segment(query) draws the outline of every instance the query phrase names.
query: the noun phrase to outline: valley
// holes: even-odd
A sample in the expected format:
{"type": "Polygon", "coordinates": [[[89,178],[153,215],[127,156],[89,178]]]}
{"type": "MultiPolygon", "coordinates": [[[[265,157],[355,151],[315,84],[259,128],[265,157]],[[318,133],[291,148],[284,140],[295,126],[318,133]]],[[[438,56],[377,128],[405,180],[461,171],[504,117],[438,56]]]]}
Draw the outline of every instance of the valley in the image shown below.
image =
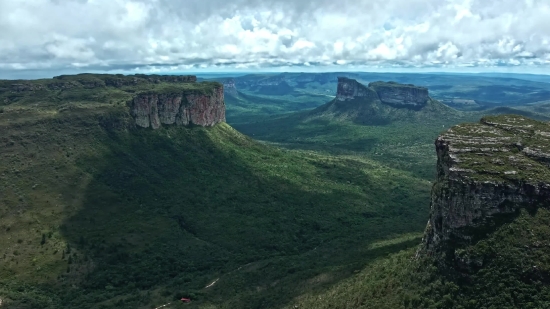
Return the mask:
{"type": "MultiPolygon", "coordinates": [[[[421,252],[426,224],[436,205],[431,194],[433,182],[444,184],[447,178],[441,176],[443,155],[433,150],[436,137],[459,123],[478,122],[489,110],[498,114],[520,113],[547,121],[544,101],[518,105],[521,100],[540,100],[546,85],[510,105],[489,103],[486,110],[454,109],[434,98],[443,94],[424,86],[459,77],[415,76],[393,74],[392,79],[408,84],[378,82],[382,75],[352,73],[286,74],[246,75],[205,81],[191,76],[136,75],[132,76],[85,74],[32,81],[0,81],[1,160],[0,165],[0,299],[14,308],[153,308],[170,302],[169,308],[479,308],[485,298],[500,309],[520,305],[532,309],[544,303],[547,262],[539,258],[547,251],[540,243],[547,236],[545,203],[534,215],[529,207],[517,209],[514,219],[486,231],[481,242],[462,244],[455,253],[468,261],[487,260],[472,271],[451,274],[437,262],[439,257],[421,252]],[[505,277],[507,286],[478,293],[487,284],[496,284],[505,277]],[[534,264],[541,269],[525,278],[516,277],[534,264]],[[532,243],[535,249],[516,255],[522,243],[532,243]],[[522,257],[528,263],[509,273],[522,257]],[[191,304],[178,301],[182,297],[192,299],[191,304]]],[[[510,125],[522,118],[499,117],[489,122],[510,125]]],[[[495,77],[481,77],[489,85],[496,84],[495,77]]],[[[540,132],[546,132],[543,123],[533,122],[540,132]]],[[[545,83],[539,80],[512,81],[516,83],[545,83]]],[[[502,180],[488,172],[490,180],[502,180]]]]}
{"type": "Polygon", "coordinates": [[[24,308],[150,308],[178,297],[191,297],[195,307],[246,308],[284,306],[279,297],[284,294],[290,300],[299,293],[325,287],[349,275],[373,258],[417,245],[425,220],[430,183],[405,171],[386,166],[367,158],[346,156],[340,157],[304,150],[287,150],[259,143],[241,134],[224,123],[202,127],[196,119],[194,126],[170,125],[169,111],[195,111],[188,93],[200,93],[202,84],[165,80],[157,82],[121,77],[113,86],[103,85],[111,76],[85,76],[62,77],[64,91],[42,89],[34,83],[50,85],[57,80],[27,83],[28,92],[3,92],[11,103],[3,106],[2,122],[2,197],[1,201],[2,255],[0,290],[3,299],[24,308]],[[150,120],[140,124],[159,123],[153,128],[139,128],[131,114],[150,120]],[[371,244],[407,234],[401,241],[376,246],[371,244]],[[86,90],[84,82],[93,84],[95,91],[86,90]],[[135,86],[125,83],[142,84],[136,95],[135,86]],[[214,287],[204,288],[219,277],[214,287]],[[173,105],[181,97],[180,107],[173,105]]]}

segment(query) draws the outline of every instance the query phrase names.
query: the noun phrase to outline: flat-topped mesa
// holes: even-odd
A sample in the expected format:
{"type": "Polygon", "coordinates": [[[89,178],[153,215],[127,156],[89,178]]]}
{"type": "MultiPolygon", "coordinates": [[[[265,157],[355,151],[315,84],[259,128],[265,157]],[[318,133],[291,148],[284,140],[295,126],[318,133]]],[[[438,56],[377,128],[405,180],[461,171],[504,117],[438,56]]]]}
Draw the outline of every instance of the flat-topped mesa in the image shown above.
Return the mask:
{"type": "Polygon", "coordinates": [[[189,125],[212,126],[221,122],[225,122],[225,112],[224,93],[222,84],[214,82],[197,83],[163,88],[138,93],[130,103],[131,114],[134,118],[137,125],[145,128],[150,127],[154,129],[158,129],[163,125],[174,125],[185,126],[189,125]]]}
{"type": "Polygon", "coordinates": [[[338,77],[338,83],[336,100],[343,101],[358,99],[374,99],[378,100],[382,103],[397,108],[407,108],[418,109],[424,107],[430,99],[428,89],[423,87],[419,87],[409,84],[401,84],[393,82],[373,82],[366,86],[358,82],[354,79],[343,77],[338,77]]]}
{"type": "Polygon", "coordinates": [[[429,94],[427,88],[415,86],[411,84],[401,84],[393,82],[380,82],[370,82],[368,86],[376,91],[382,103],[399,107],[411,107],[416,108],[425,106],[429,99],[429,94]]]}
{"type": "Polygon", "coordinates": [[[225,95],[229,95],[234,97],[238,97],[238,94],[237,89],[235,84],[235,80],[232,78],[231,78],[223,81],[224,93],[225,95]]]}
{"type": "Polygon", "coordinates": [[[437,138],[435,143],[438,160],[437,165],[437,180],[432,190],[431,207],[431,214],[423,241],[423,250],[429,252],[440,252],[453,255],[454,250],[459,247],[470,245],[488,232],[495,229],[509,218],[513,218],[522,207],[533,210],[539,207],[550,207],[550,124],[529,119],[521,116],[509,115],[484,117],[478,124],[464,124],[453,127],[437,138]]]}
{"type": "Polygon", "coordinates": [[[376,92],[353,79],[345,77],[338,77],[338,81],[337,90],[336,100],[341,101],[345,101],[360,98],[374,99],[378,99],[376,92]]]}

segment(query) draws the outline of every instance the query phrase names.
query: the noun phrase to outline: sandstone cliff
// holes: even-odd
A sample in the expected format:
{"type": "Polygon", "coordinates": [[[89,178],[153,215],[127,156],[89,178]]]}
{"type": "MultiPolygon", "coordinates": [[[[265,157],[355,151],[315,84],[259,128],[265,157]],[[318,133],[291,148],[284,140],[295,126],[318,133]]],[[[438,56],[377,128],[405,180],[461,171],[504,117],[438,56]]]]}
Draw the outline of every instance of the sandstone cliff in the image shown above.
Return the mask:
{"type": "Polygon", "coordinates": [[[423,248],[420,252],[435,253],[443,253],[449,259],[454,259],[454,250],[473,243],[517,213],[522,207],[532,210],[550,206],[550,124],[527,119],[521,116],[504,115],[483,118],[478,124],[466,124],[455,126],[437,138],[435,144],[438,158],[437,167],[437,181],[432,190],[431,214],[423,241],[423,248]]]}
{"type": "MultiPolygon", "coordinates": [[[[122,107],[127,102],[126,115],[130,114],[134,118],[136,126],[156,129],[163,125],[190,125],[211,126],[225,121],[225,113],[224,92],[222,84],[214,82],[204,82],[198,83],[195,76],[161,75],[80,74],[76,75],[61,75],[51,79],[31,80],[0,80],[0,104],[8,105],[13,104],[34,104],[36,108],[47,109],[52,107],[59,111],[66,111],[79,105],[92,103],[107,109],[122,107]],[[42,98],[47,98],[60,105],[56,107],[56,104],[46,105],[36,104],[42,98]]],[[[117,120],[112,117],[106,117],[102,123],[107,127],[116,126],[117,120]]],[[[128,117],[128,124],[134,121],[128,117]]]]}
{"type": "Polygon", "coordinates": [[[369,88],[374,89],[383,103],[400,107],[409,107],[416,108],[425,106],[429,99],[428,89],[423,87],[419,87],[409,84],[399,84],[392,82],[374,82],[369,84],[369,88]]]}
{"type": "Polygon", "coordinates": [[[357,98],[374,99],[378,99],[378,94],[371,88],[367,87],[353,79],[348,78],[344,77],[338,77],[337,93],[336,100],[341,101],[351,100],[357,98]]]}
{"type": "Polygon", "coordinates": [[[225,121],[225,108],[223,86],[217,83],[205,83],[199,84],[202,88],[199,90],[192,88],[174,89],[153,91],[149,91],[137,94],[134,99],[130,102],[131,114],[135,119],[137,125],[141,127],[157,129],[163,125],[171,125],[173,124],[183,126],[190,125],[211,126],[225,121]]]}
{"type": "Polygon", "coordinates": [[[419,87],[409,84],[401,84],[393,82],[376,82],[370,83],[367,87],[353,79],[342,77],[338,77],[337,95],[335,100],[344,101],[360,98],[373,99],[379,99],[382,103],[396,107],[416,108],[420,108],[426,105],[430,98],[429,99],[428,89],[423,87],[419,87]]]}

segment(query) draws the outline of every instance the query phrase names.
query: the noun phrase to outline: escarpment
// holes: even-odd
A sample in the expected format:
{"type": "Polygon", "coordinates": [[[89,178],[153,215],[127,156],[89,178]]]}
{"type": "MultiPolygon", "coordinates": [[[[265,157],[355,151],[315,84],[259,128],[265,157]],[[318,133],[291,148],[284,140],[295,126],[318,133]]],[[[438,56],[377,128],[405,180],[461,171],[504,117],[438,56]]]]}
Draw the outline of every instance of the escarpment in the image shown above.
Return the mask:
{"type": "Polygon", "coordinates": [[[158,129],[163,125],[174,125],[185,126],[189,125],[212,126],[225,120],[224,86],[216,82],[197,82],[196,76],[180,75],[147,75],[79,74],[77,75],[61,75],[51,79],[33,80],[0,80],[0,104],[8,105],[15,104],[21,105],[32,104],[38,110],[75,111],[83,106],[93,106],[98,108],[93,110],[99,114],[103,111],[105,115],[101,116],[101,123],[109,127],[118,121],[112,114],[125,115],[131,115],[134,121],[129,117],[123,122],[128,125],[135,125],[139,127],[158,129]],[[36,105],[36,102],[49,101],[54,103],[36,105]]]}
{"type": "Polygon", "coordinates": [[[310,114],[315,117],[320,116],[336,117],[340,119],[350,120],[363,125],[384,125],[394,122],[424,122],[442,118],[449,119],[459,116],[457,111],[431,98],[426,88],[392,82],[375,82],[365,85],[352,78],[338,77],[337,92],[336,97],[331,101],[313,110],[310,114]]]}
{"type": "Polygon", "coordinates": [[[171,125],[173,124],[183,126],[190,125],[211,126],[225,121],[225,108],[223,88],[221,84],[215,83],[201,83],[201,90],[193,89],[171,89],[168,91],[150,91],[142,93],[136,95],[134,99],[130,102],[131,114],[135,119],[137,125],[141,127],[157,129],[163,125],[171,125]]]}
{"type": "Polygon", "coordinates": [[[423,87],[419,87],[409,84],[400,84],[392,82],[374,82],[369,84],[369,88],[374,89],[383,103],[400,107],[407,107],[409,106],[415,108],[425,106],[429,99],[428,89],[423,87]]]}
{"type": "Polygon", "coordinates": [[[366,86],[358,82],[354,79],[343,77],[338,77],[337,95],[335,100],[342,101],[351,100],[361,98],[374,100],[375,99],[384,104],[399,108],[404,107],[417,108],[425,106],[429,100],[429,96],[428,89],[423,87],[419,87],[409,84],[401,84],[393,82],[374,82],[370,83],[366,86]]]}
{"type": "Polygon", "coordinates": [[[456,249],[472,244],[502,224],[514,218],[522,208],[534,211],[541,207],[550,208],[550,124],[536,121],[520,116],[504,115],[483,118],[480,123],[457,125],[438,137],[435,143],[437,154],[437,180],[432,190],[431,213],[423,241],[422,252],[433,253],[443,253],[452,259],[456,249]]]}
{"type": "Polygon", "coordinates": [[[338,81],[337,90],[336,100],[340,101],[344,101],[349,100],[360,98],[369,99],[378,99],[378,96],[374,89],[367,87],[353,79],[348,78],[344,77],[338,77],[338,81]]]}

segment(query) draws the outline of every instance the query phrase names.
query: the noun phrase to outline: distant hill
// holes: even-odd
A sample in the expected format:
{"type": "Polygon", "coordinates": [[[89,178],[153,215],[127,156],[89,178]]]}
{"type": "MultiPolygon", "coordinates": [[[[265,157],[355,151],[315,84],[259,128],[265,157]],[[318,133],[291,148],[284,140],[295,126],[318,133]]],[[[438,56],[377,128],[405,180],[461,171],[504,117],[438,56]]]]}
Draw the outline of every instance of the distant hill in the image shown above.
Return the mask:
{"type": "MultiPolygon", "coordinates": [[[[500,106],[519,106],[534,102],[542,101],[550,99],[550,77],[543,75],[513,74],[463,74],[441,73],[386,73],[364,72],[326,72],[324,73],[287,73],[253,74],[241,76],[235,75],[235,84],[239,90],[254,92],[260,89],[259,85],[269,83],[273,85],[284,82],[297,91],[302,90],[310,93],[335,95],[337,77],[345,77],[354,79],[363,84],[367,85],[372,82],[383,80],[390,80],[405,84],[412,84],[429,88],[431,97],[460,110],[477,110],[500,106]]],[[[272,95],[283,95],[284,91],[273,91],[272,95]]]]}
{"type": "Polygon", "coordinates": [[[508,107],[502,106],[504,107],[497,107],[485,110],[478,112],[482,115],[497,115],[512,114],[519,115],[523,116],[542,121],[550,121],[550,114],[543,114],[544,110],[532,108],[526,106],[514,107],[508,107]]]}
{"type": "Polygon", "coordinates": [[[393,82],[374,82],[366,86],[353,79],[339,76],[338,81],[336,98],[322,106],[318,107],[310,113],[310,117],[321,116],[330,116],[335,118],[351,120],[358,124],[373,125],[382,125],[397,121],[429,121],[435,118],[446,118],[459,116],[459,112],[429,97],[428,88],[419,87],[409,84],[401,84],[393,82]]]}

